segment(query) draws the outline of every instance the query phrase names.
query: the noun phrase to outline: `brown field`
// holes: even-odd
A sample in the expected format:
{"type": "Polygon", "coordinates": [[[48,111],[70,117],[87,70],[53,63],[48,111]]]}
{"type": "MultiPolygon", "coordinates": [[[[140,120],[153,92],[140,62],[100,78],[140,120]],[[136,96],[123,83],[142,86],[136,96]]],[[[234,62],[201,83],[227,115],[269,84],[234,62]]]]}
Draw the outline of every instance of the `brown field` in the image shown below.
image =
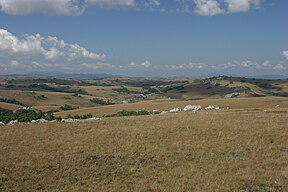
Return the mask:
{"type": "MultiPolygon", "coordinates": [[[[191,112],[174,114],[135,117],[107,118],[101,121],[78,123],[54,123],[33,125],[25,124],[0,127],[0,191],[113,191],[177,191],[262,192],[288,192],[288,143],[287,110],[271,111],[264,112],[259,110],[243,111],[224,111],[201,111],[195,114],[191,112]]],[[[263,101],[263,105],[268,106],[270,102],[263,101]]],[[[277,102],[288,103],[280,98],[277,102]]]]}
{"type": "MultiPolygon", "coordinates": [[[[82,86],[78,87],[81,88],[88,92],[90,94],[96,97],[105,99],[109,98],[110,99],[114,99],[125,98],[125,96],[118,93],[112,90],[114,88],[121,88],[121,86],[82,86]]],[[[137,87],[125,86],[127,88],[132,91],[141,91],[142,88],[141,87],[137,87]]]]}
{"type": "Polygon", "coordinates": [[[11,110],[17,110],[23,108],[23,106],[13,104],[0,102],[0,108],[11,110]]]}
{"type": "Polygon", "coordinates": [[[69,114],[74,115],[81,115],[90,113],[95,116],[99,116],[108,115],[114,114],[122,110],[141,110],[143,109],[151,111],[154,110],[169,110],[176,107],[180,107],[182,108],[189,104],[194,105],[208,106],[209,105],[217,105],[224,109],[228,107],[231,109],[243,109],[247,108],[252,109],[262,109],[275,108],[276,105],[280,105],[281,108],[288,108],[288,101],[287,97],[271,97],[251,98],[246,97],[246,98],[221,99],[206,99],[200,100],[182,101],[170,99],[161,99],[128,104],[93,107],[91,108],[81,109],[70,111],[61,112],[54,114],[57,116],[65,117],[69,114]]]}
{"type": "Polygon", "coordinates": [[[30,91],[8,90],[0,90],[0,93],[1,97],[8,98],[13,98],[29,106],[34,106],[37,108],[44,109],[50,106],[59,106],[67,104],[76,106],[85,107],[91,107],[96,105],[92,104],[89,100],[94,97],[91,96],[83,95],[79,98],[80,97],[74,97],[73,94],[69,93],[50,92],[40,91],[33,91],[36,93],[34,94],[30,91]],[[43,99],[37,99],[37,96],[40,96],[43,95],[47,98],[43,99]]]}

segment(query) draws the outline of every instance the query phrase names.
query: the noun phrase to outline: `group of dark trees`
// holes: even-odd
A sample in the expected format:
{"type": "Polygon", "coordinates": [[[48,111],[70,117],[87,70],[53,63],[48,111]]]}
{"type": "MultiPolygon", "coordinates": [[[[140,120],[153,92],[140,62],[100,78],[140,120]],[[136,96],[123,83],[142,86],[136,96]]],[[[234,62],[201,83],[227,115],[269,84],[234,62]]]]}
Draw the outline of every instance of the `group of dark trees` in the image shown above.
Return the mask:
{"type": "Polygon", "coordinates": [[[16,99],[1,98],[0,97],[0,102],[8,103],[13,104],[24,106],[27,106],[25,104],[21,103],[21,102],[16,100],[16,99]]]}
{"type": "Polygon", "coordinates": [[[108,115],[105,117],[115,117],[130,116],[138,116],[145,115],[149,115],[153,114],[153,113],[146,110],[135,111],[131,111],[123,110],[122,111],[115,113],[117,114],[108,115]]]}
{"type": "Polygon", "coordinates": [[[4,123],[8,123],[13,120],[17,120],[20,122],[31,122],[32,120],[43,119],[50,121],[57,119],[52,113],[48,113],[38,112],[28,109],[20,109],[14,112],[14,111],[0,108],[0,121],[4,123]]]}

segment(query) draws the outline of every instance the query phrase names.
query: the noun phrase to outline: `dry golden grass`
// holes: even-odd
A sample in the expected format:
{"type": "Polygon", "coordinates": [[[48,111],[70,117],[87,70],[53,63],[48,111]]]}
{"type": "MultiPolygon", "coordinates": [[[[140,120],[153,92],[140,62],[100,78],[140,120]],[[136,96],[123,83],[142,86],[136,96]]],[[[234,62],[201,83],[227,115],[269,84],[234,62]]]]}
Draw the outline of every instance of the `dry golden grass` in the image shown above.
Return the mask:
{"type": "MultiPolygon", "coordinates": [[[[125,98],[124,95],[122,95],[112,90],[114,88],[121,88],[121,86],[80,86],[79,88],[83,89],[93,96],[105,99],[114,99],[125,98]]],[[[125,86],[125,88],[127,88],[132,91],[139,91],[139,92],[143,89],[140,87],[125,86]]]]}
{"type": "Polygon", "coordinates": [[[195,114],[191,112],[175,114],[122,118],[111,118],[100,121],[81,123],[57,123],[33,125],[23,124],[10,127],[0,127],[0,191],[116,191],[190,191],[253,192],[283,192],[288,191],[288,146],[287,111],[277,112],[273,111],[269,112],[253,111],[247,112],[203,111],[195,114]]]}
{"type": "Polygon", "coordinates": [[[264,97],[260,98],[244,98],[222,99],[208,99],[187,101],[183,101],[168,99],[163,99],[147,101],[140,102],[136,103],[121,105],[102,106],[96,107],[79,109],[79,110],[68,111],[56,113],[57,116],[65,117],[69,114],[76,115],[76,114],[81,115],[90,113],[95,116],[100,116],[114,114],[124,109],[127,110],[140,110],[145,109],[150,111],[155,110],[169,110],[176,107],[184,107],[189,104],[194,105],[208,106],[209,105],[218,105],[224,109],[228,107],[231,109],[259,108],[257,109],[275,108],[276,105],[280,105],[281,108],[288,108],[288,99],[284,97],[264,97]]]}
{"type": "Polygon", "coordinates": [[[13,110],[17,110],[23,108],[23,106],[13,104],[0,102],[0,108],[4,109],[13,110]]]}
{"type": "Polygon", "coordinates": [[[35,91],[35,94],[32,93],[32,91],[7,90],[6,90],[0,90],[0,95],[5,98],[13,98],[29,106],[49,106],[53,105],[53,106],[57,105],[60,106],[65,104],[74,105],[82,107],[87,107],[96,106],[88,100],[94,97],[91,96],[83,95],[81,96],[83,97],[74,97],[73,94],[69,93],[51,92],[39,91],[35,91]],[[35,98],[35,97],[43,95],[47,98],[43,99],[39,99],[35,98]]]}

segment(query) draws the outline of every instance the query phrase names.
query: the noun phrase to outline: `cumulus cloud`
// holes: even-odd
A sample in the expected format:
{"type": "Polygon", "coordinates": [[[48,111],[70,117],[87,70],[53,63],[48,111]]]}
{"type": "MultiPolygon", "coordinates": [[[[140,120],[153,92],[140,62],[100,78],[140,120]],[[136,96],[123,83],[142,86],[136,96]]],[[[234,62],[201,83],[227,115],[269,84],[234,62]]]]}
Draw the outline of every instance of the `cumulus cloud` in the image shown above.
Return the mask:
{"type": "Polygon", "coordinates": [[[72,61],[78,59],[82,59],[84,58],[96,60],[101,60],[101,61],[105,60],[105,55],[101,54],[101,55],[93,52],[89,52],[86,48],[82,47],[77,44],[67,44],[64,40],[60,40],[56,37],[43,37],[39,34],[33,35],[26,35],[21,39],[15,36],[11,33],[4,29],[0,29],[0,56],[8,56],[6,55],[15,56],[28,56],[32,57],[37,56],[41,56],[47,60],[54,61],[58,59],[66,59],[72,61]]]}
{"type": "Polygon", "coordinates": [[[262,0],[173,0],[175,8],[171,8],[169,4],[163,3],[159,0],[0,0],[0,7],[2,11],[8,14],[17,15],[30,15],[39,13],[51,15],[80,15],[84,12],[87,7],[92,6],[96,6],[108,9],[128,9],[141,8],[153,10],[157,8],[161,13],[168,10],[174,12],[185,12],[189,13],[193,12],[199,15],[206,16],[210,16],[220,14],[228,13],[245,12],[249,11],[252,6],[256,7],[260,7],[262,0]]]}
{"type": "Polygon", "coordinates": [[[79,63],[87,62],[100,63],[105,63],[107,57],[103,54],[100,54],[93,52],[88,51],[87,49],[77,44],[73,44],[67,43],[63,40],[51,36],[47,37],[43,37],[39,34],[33,35],[25,35],[19,38],[6,30],[0,28],[0,59],[2,60],[1,69],[16,68],[23,68],[24,65],[28,71],[29,68],[36,69],[42,69],[46,68],[65,69],[75,66],[79,66],[79,63]],[[5,64],[3,64],[3,60],[7,60],[5,64]],[[12,60],[9,62],[7,61],[12,60]]]}
{"type": "Polygon", "coordinates": [[[148,68],[152,66],[151,62],[146,60],[147,61],[142,62],[144,63],[136,64],[135,62],[131,62],[128,66],[129,67],[141,67],[148,68]]]}
{"type": "Polygon", "coordinates": [[[16,67],[20,65],[20,63],[16,60],[11,60],[13,61],[9,61],[11,62],[9,63],[12,67],[16,67]]]}
{"type": "Polygon", "coordinates": [[[136,3],[135,0],[87,0],[88,3],[111,9],[127,8],[131,8],[136,7],[136,3]]]}
{"type": "Polygon", "coordinates": [[[251,5],[253,5],[257,7],[260,6],[261,0],[225,0],[225,1],[227,4],[228,8],[228,12],[232,13],[239,12],[246,12],[250,10],[251,5]]]}
{"type": "Polygon", "coordinates": [[[173,65],[166,65],[154,66],[154,68],[161,69],[177,70],[181,70],[196,69],[200,70],[203,69],[209,68],[209,65],[208,65],[204,63],[197,63],[189,62],[185,64],[173,65]]]}
{"type": "Polygon", "coordinates": [[[285,57],[286,57],[287,60],[288,58],[288,50],[284,51],[280,54],[285,57]]]}
{"type": "Polygon", "coordinates": [[[254,69],[261,70],[275,70],[286,69],[286,67],[282,64],[284,63],[276,64],[276,65],[271,63],[270,61],[265,61],[261,63],[249,60],[244,60],[246,61],[240,61],[242,62],[236,61],[230,62],[218,65],[213,65],[212,68],[215,69],[225,70],[227,69],[231,70],[246,69],[250,70],[254,69]]]}
{"type": "Polygon", "coordinates": [[[37,13],[41,13],[51,15],[78,15],[82,14],[84,10],[84,6],[81,5],[78,0],[1,0],[0,2],[0,6],[2,11],[8,14],[17,15],[31,15],[37,13]]]}
{"type": "Polygon", "coordinates": [[[214,64],[210,65],[209,64],[201,63],[189,62],[185,64],[173,65],[164,65],[152,66],[156,69],[180,70],[284,70],[288,68],[282,63],[278,64],[273,64],[269,61],[265,61],[261,63],[256,62],[249,60],[245,60],[247,61],[240,61],[242,62],[237,61],[229,62],[221,64],[215,65],[214,64]]]}
{"type": "Polygon", "coordinates": [[[274,70],[284,70],[288,68],[281,63],[278,64],[273,67],[274,70]]]}
{"type": "Polygon", "coordinates": [[[230,13],[245,12],[249,11],[251,7],[252,6],[256,7],[260,7],[261,3],[262,0],[223,0],[225,1],[219,0],[194,0],[195,5],[194,12],[197,14],[204,16],[210,16],[218,14],[230,13]]]}
{"type": "Polygon", "coordinates": [[[81,63],[83,64],[79,65],[90,70],[101,70],[105,69],[103,70],[112,69],[116,69],[117,67],[113,65],[107,63],[103,63],[99,62],[100,63],[81,63]]]}
{"type": "Polygon", "coordinates": [[[6,30],[2,29],[0,29],[0,55],[10,54],[27,55],[33,55],[42,53],[44,50],[41,45],[41,41],[44,39],[38,34],[30,36],[26,35],[24,39],[20,40],[15,36],[6,30]]]}
{"type": "Polygon", "coordinates": [[[196,6],[194,10],[195,13],[204,16],[210,16],[218,14],[223,14],[225,12],[222,8],[221,10],[220,3],[218,1],[214,0],[194,0],[196,6]]]}
{"type": "Polygon", "coordinates": [[[146,0],[148,1],[144,2],[144,7],[146,8],[150,8],[151,9],[155,7],[159,7],[160,5],[160,0],[146,0]]]}

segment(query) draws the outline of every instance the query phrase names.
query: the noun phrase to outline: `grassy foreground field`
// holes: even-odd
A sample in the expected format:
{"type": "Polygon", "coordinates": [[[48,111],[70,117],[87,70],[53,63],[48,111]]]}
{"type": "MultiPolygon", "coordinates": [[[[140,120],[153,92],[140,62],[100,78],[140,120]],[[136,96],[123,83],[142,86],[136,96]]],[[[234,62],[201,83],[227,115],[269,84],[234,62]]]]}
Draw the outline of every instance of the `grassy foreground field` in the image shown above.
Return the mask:
{"type": "Polygon", "coordinates": [[[288,143],[287,110],[266,112],[260,111],[201,111],[195,114],[191,112],[174,114],[135,117],[109,118],[101,121],[80,123],[56,123],[33,125],[23,124],[0,127],[0,191],[120,191],[203,191],[284,192],[288,191],[288,143]]]}

